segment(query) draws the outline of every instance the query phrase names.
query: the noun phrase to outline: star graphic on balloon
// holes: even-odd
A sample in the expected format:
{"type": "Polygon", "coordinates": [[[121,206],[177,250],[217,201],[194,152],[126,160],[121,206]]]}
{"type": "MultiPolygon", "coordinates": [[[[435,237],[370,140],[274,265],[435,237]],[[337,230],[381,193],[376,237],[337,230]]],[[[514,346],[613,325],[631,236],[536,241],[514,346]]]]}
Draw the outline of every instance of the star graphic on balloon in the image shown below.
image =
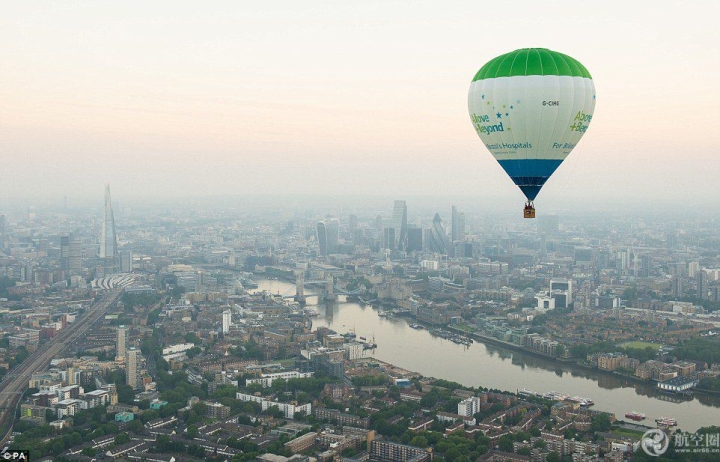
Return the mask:
{"type": "Polygon", "coordinates": [[[516,104],[520,104],[522,102],[519,100],[520,99],[516,100],[516,104]]]}
{"type": "Polygon", "coordinates": [[[484,101],[485,98],[485,95],[483,95],[485,94],[481,95],[481,97],[484,101]]]}
{"type": "Polygon", "coordinates": [[[512,105],[510,105],[510,109],[514,109],[514,106],[512,105]]]}
{"type": "Polygon", "coordinates": [[[509,116],[509,113],[506,112],[505,115],[506,117],[509,116]]]}
{"type": "Polygon", "coordinates": [[[496,116],[498,119],[502,117],[502,115],[499,111],[497,114],[496,112],[496,116]]]}
{"type": "Polygon", "coordinates": [[[489,100],[487,103],[488,107],[491,103],[489,100]]]}

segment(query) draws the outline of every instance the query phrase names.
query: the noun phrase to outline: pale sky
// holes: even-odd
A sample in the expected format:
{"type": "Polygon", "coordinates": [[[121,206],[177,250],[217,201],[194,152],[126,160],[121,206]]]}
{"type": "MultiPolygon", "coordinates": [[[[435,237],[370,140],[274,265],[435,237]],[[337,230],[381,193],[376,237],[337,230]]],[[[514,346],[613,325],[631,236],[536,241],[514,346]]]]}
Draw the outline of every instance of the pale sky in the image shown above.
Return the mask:
{"type": "Polygon", "coordinates": [[[414,195],[464,195],[483,201],[525,198],[477,138],[467,114],[467,92],[473,76],[487,60],[521,47],[547,47],[582,61],[594,78],[597,95],[596,113],[586,135],[541,192],[536,203],[551,209],[575,201],[715,204],[720,193],[720,130],[717,117],[720,106],[720,3],[715,1],[497,1],[437,2],[311,1],[302,2],[193,2],[3,1],[0,20],[0,195],[11,202],[16,197],[97,197],[100,202],[107,181],[118,200],[137,200],[141,197],[236,194],[379,194],[399,198],[414,195]]]}

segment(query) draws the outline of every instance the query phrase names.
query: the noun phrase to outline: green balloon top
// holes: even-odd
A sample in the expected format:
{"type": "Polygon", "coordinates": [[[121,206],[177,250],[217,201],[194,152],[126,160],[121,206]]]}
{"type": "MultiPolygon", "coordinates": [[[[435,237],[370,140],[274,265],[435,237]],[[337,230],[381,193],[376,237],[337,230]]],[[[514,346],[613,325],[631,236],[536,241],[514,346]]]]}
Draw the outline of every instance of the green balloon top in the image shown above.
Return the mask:
{"type": "Polygon", "coordinates": [[[535,75],[548,75],[582,77],[592,79],[591,75],[581,63],[573,58],[558,52],[543,48],[523,48],[499,56],[486,63],[473,78],[473,82],[488,78],[535,75]]]}

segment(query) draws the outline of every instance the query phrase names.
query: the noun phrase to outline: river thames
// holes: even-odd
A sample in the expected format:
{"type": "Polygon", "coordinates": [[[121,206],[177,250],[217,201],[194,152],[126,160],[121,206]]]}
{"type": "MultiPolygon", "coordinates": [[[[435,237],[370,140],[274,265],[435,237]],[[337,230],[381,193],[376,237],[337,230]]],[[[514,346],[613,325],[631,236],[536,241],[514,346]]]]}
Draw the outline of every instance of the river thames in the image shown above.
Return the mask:
{"type": "MultiPolygon", "coordinates": [[[[372,354],[375,358],[427,376],[455,381],[466,386],[483,387],[514,392],[523,388],[539,392],[556,391],[570,395],[591,398],[595,403],[594,409],[613,412],[619,420],[629,420],[624,417],[625,412],[636,411],[646,414],[647,418],[642,424],[654,427],[654,419],[663,416],[676,418],[680,429],[692,432],[703,426],[720,425],[720,398],[697,394],[692,400],[680,400],[657,391],[652,383],[639,383],[622,379],[615,376],[492,345],[475,342],[471,346],[460,345],[448,340],[433,336],[428,331],[410,328],[411,319],[379,317],[377,308],[347,301],[341,296],[337,302],[317,302],[317,297],[308,297],[308,305],[316,308],[320,315],[313,319],[313,328],[326,326],[340,333],[353,332],[375,342],[377,347],[372,354]]],[[[257,279],[258,291],[266,290],[274,294],[289,294],[294,288],[293,284],[277,280],[257,279]]]]}

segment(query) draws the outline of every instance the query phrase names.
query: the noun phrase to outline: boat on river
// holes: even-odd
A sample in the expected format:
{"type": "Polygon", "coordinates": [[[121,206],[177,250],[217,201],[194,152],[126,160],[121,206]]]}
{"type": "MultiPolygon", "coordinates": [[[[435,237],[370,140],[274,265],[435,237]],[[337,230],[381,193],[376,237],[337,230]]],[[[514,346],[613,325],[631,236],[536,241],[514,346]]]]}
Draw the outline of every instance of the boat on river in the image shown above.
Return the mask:
{"type": "Polygon", "coordinates": [[[625,417],[635,421],[640,421],[645,420],[646,417],[644,413],[641,413],[636,411],[632,411],[625,414],[625,417]]]}
{"type": "Polygon", "coordinates": [[[664,427],[668,427],[677,426],[677,422],[675,418],[662,416],[654,420],[658,425],[659,426],[664,427]]]}

